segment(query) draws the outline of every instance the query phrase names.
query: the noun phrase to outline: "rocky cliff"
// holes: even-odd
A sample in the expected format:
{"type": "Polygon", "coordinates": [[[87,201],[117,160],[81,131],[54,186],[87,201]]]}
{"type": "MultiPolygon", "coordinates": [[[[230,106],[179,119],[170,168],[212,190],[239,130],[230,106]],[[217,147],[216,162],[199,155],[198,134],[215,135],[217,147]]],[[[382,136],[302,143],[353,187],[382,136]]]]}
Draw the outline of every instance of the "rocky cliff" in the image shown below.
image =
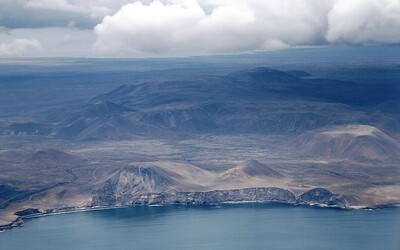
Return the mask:
{"type": "Polygon", "coordinates": [[[293,204],[295,203],[296,199],[295,195],[288,190],[272,187],[261,187],[257,188],[252,188],[228,190],[218,190],[203,192],[182,192],[170,191],[159,193],[154,193],[144,194],[136,196],[128,195],[124,197],[117,197],[99,192],[95,192],[93,196],[92,203],[93,206],[127,205],[141,205],[164,204],[197,204],[212,205],[231,202],[275,202],[293,204]]]}
{"type": "Polygon", "coordinates": [[[313,205],[343,208],[348,208],[348,203],[343,195],[338,194],[334,194],[327,190],[322,188],[318,188],[312,189],[304,193],[297,197],[290,191],[285,189],[273,187],[258,187],[252,188],[226,190],[218,190],[203,192],[182,192],[170,191],[159,193],[142,194],[137,196],[129,195],[117,197],[109,193],[104,193],[97,191],[94,192],[91,206],[104,206],[127,205],[155,205],[178,204],[218,205],[224,203],[256,202],[263,203],[276,202],[297,205],[313,205]]]}

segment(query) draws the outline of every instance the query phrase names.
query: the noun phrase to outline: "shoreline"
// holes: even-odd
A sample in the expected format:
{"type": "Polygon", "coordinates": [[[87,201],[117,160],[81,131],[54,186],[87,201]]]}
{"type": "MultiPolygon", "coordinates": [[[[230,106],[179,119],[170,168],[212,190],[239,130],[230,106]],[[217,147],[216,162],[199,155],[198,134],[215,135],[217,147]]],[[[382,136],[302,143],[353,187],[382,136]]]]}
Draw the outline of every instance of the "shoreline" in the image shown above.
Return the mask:
{"type": "Polygon", "coordinates": [[[366,206],[361,205],[353,206],[349,206],[345,208],[323,204],[312,203],[308,204],[302,204],[277,202],[273,202],[241,201],[236,201],[232,202],[228,201],[229,202],[223,202],[216,204],[149,204],[145,204],[139,205],[135,204],[131,205],[100,206],[88,207],[59,209],[56,211],[47,212],[43,213],[37,213],[26,215],[19,216],[13,221],[8,224],[0,225],[0,232],[4,232],[7,230],[24,226],[24,219],[31,219],[50,216],[75,213],[95,211],[117,209],[127,208],[132,207],[160,207],[173,205],[190,206],[188,205],[199,206],[211,206],[232,205],[255,204],[282,204],[295,207],[314,207],[321,208],[336,209],[345,211],[362,210],[374,210],[392,208],[400,208],[400,204],[383,204],[372,206],[366,206]]]}

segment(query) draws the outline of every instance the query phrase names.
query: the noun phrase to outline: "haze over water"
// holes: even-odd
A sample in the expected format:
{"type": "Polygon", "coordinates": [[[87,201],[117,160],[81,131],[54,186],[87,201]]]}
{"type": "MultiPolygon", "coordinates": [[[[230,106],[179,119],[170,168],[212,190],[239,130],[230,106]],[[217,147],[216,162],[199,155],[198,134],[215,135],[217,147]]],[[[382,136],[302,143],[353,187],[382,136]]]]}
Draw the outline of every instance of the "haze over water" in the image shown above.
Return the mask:
{"type": "Polygon", "coordinates": [[[399,249],[400,245],[399,235],[400,231],[400,209],[394,209],[347,211],[332,209],[326,209],[280,205],[248,204],[244,205],[200,206],[135,207],[66,214],[30,219],[23,228],[19,228],[0,233],[0,249],[123,249],[308,249],[399,249]]]}

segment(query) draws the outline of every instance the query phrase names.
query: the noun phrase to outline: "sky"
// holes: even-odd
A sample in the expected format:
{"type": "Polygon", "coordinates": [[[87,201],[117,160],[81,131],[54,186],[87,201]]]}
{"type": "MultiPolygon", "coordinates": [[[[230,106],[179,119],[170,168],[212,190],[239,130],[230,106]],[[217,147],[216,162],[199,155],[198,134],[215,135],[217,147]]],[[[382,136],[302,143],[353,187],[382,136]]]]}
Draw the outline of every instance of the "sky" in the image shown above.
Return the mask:
{"type": "Polygon", "coordinates": [[[276,51],[292,48],[315,46],[325,47],[345,44],[352,46],[381,45],[400,45],[400,0],[154,0],[84,0],[0,0],[0,57],[129,57],[133,58],[189,56],[246,53],[265,51],[276,51]]]}

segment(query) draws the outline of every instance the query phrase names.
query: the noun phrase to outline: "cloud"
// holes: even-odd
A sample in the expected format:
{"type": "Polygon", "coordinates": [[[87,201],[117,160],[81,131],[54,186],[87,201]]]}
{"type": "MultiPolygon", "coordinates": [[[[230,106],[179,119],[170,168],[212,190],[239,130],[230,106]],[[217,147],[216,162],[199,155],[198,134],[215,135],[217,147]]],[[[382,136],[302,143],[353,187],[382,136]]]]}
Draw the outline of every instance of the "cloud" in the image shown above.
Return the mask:
{"type": "Polygon", "coordinates": [[[381,0],[377,1],[369,0],[338,0],[328,15],[328,20],[329,26],[326,37],[329,42],[341,42],[354,44],[371,43],[400,43],[400,0],[381,0]]]}
{"type": "Polygon", "coordinates": [[[88,30],[78,29],[74,27],[50,27],[52,28],[18,29],[6,29],[2,32],[0,32],[0,57],[19,56],[31,56],[52,57],[63,56],[61,57],[72,56],[84,56],[88,57],[93,56],[92,49],[92,45],[95,41],[95,36],[92,30],[88,30]],[[19,48],[26,48],[24,49],[17,49],[19,48]]]}
{"type": "Polygon", "coordinates": [[[55,10],[68,11],[74,12],[79,11],[79,8],[70,3],[66,0],[30,0],[25,3],[26,8],[27,7],[45,9],[55,10]]]}
{"type": "Polygon", "coordinates": [[[66,26],[69,22],[73,21],[76,25],[76,27],[87,29],[92,28],[102,20],[104,16],[112,14],[119,10],[121,6],[122,6],[133,1],[131,0],[47,0],[0,0],[0,25],[10,28],[33,28],[56,27],[66,26]]]}
{"type": "Polygon", "coordinates": [[[94,48],[96,53],[106,56],[119,56],[134,57],[202,55],[221,53],[232,53],[283,49],[289,47],[335,43],[363,44],[368,43],[400,43],[399,37],[400,1],[396,0],[280,0],[231,0],[227,1],[219,0],[177,0],[163,1],[157,0],[147,4],[138,1],[124,5],[120,10],[113,15],[107,16],[94,28],[97,38],[94,48]]]}
{"type": "Polygon", "coordinates": [[[42,46],[39,41],[38,41],[34,39],[16,39],[8,43],[0,43],[0,56],[3,57],[28,56],[34,56],[37,52],[42,50],[42,46]]]}
{"type": "Polygon", "coordinates": [[[93,56],[126,57],[179,56],[236,53],[276,50],[300,46],[314,46],[334,44],[400,44],[400,0],[183,0],[9,0],[0,0],[0,43],[3,47],[17,39],[37,40],[45,49],[31,53],[42,56],[93,56]]]}
{"type": "Polygon", "coordinates": [[[125,5],[114,15],[105,17],[101,23],[95,27],[97,41],[94,46],[95,51],[105,55],[133,56],[196,55],[219,53],[231,53],[264,50],[273,50],[285,48],[296,45],[305,45],[309,43],[316,43],[321,40],[325,21],[323,19],[329,9],[329,4],[318,4],[317,1],[303,0],[295,2],[291,0],[271,1],[252,0],[248,1],[214,1],[200,2],[192,0],[185,0],[172,3],[164,3],[160,1],[155,1],[147,5],[137,2],[125,5]],[[317,12],[322,9],[323,13],[317,12]],[[315,3],[318,8],[313,7],[315,3]]]}

